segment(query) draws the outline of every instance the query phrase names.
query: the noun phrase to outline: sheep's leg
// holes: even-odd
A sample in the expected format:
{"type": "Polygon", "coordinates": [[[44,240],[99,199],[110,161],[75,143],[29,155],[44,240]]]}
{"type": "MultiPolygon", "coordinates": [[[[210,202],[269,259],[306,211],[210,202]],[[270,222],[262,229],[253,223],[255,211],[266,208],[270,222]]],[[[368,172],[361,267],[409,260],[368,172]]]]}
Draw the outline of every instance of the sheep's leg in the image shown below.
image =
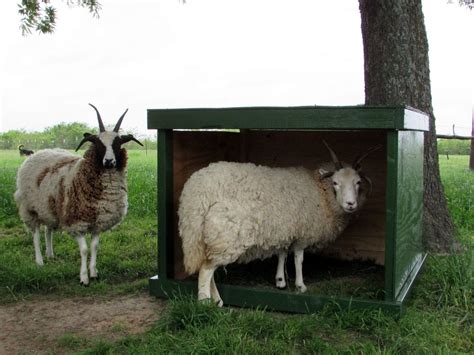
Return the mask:
{"type": "Polygon", "coordinates": [[[98,277],[98,273],[96,267],[97,251],[99,244],[99,236],[98,234],[94,234],[92,235],[91,246],[91,255],[89,267],[90,275],[91,278],[96,278],[98,277]]]}
{"type": "Polygon", "coordinates": [[[35,260],[37,265],[42,266],[44,265],[41,251],[40,234],[40,230],[39,226],[35,226],[33,233],[33,240],[35,252],[35,260]]]}
{"type": "Polygon", "coordinates": [[[307,291],[307,289],[303,281],[303,276],[302,267],[304,256],[304,249],[302,248],[296,248],[294,249],[295,271],[295,284],[297,291],[302,293],[307,291]]]}
{"type": "Polygon", "coordinates": [[[87,268],[87,264],[88,250],[86,241],[84,236],[77,236],[76,239],[78,243],[81,257],[80,279],[81,284],[86,285],[90,284],[89,283],[88,273],[87,268]]]}
{"type": "Polygon", "coordinates": [[[206,300],[211,298],[211,283],[213,276],[214,270],[215,272],[216,267],[205,262],[201,267],[199,271],[198,282],[198,300],[206,300]]]}
{"type": "Polygon", "coordinates": [[[54,257],[53,244],[53,234],[51,229],[47,227],[46,228],[45,234],[46,248],[46,255],[48,258],[52,258],[54,257]]]}
{"type": "Polygon", "coordinates": [[[222,307],[223,305],[223,301],[221,298],[215,283],[214,274],[211,279],[210,289],[212,300],[218,305],[216,306],[222,307]]]}
{"type": "Polygon", "coordinates": [[[286,283],[284,271],[284,268],[287,255],[287,251],[280,251],[278,254],[278,263],[276,275],[275,277],[276,281],[276,287],[282,289],[286,288],[286,283]]]}

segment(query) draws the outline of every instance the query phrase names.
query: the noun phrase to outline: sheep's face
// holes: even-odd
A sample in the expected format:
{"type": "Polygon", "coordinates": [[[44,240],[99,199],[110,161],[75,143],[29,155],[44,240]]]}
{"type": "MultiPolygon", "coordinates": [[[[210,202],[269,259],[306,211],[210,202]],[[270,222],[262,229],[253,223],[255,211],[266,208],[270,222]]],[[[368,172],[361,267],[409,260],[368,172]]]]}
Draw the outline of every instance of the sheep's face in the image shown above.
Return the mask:
{"type": "Polygon", "coordinates": [[[128,109],[125,111],[119,119],[113,131],[106,131],[99,113],[95,106],[89,104],[96,110],[98,119],[100,132],[97,136],[89,133],[84,133],[84,137],[77,148],[76,151],[80,148],[82,144],[88,141],[94,144],[96,149],[96,158],[99,165],[106,169],[110,169],[120,167],[123,160],[125,152],[121,146],[126,143],[132,140],[141,145],[143,144],[137,140],[131,134],[127,135],[119,135],[119,131],[121,123],[128,109]]]}
{"type": "Polygon", "coordinates": [[[100,133],[97,138],[96,143],[97,158],[102,164],[104,168],[108,169],[116,167],[118,161],[121,157],[121,149],[120,136],[117,134],[119,133],[106,131],[100,133]]]}
{"type": "Polygon", "coordinates": [[[381,146],[377,146],[370,149],[365,153],[357,157],[351,165],[343,164],[337,157],[333,150],[329,146],[323,139],[324,144],[330,152],[335,169],[334,171],[327,171],[321,168],[319,171],[321,175],[320,178],[322,180],[330,178],[334,191],[337,202],[346,213],[354,213],[364,202],[366,195],[362,199],[360,195],[362,179],[369,185],[369,195],[372,189],[372,182],[361,170],[361,161],[369,154],[374,151],[378,150],[381,146]]]}
{"type": "Polygon", "coordinates": [[[361,178],[357,172],[352,168],[343,168],[333,173],[331,179],[335,194],[336,199],[338,203],[346,213],[352,213],[356,211],[358,207],[359,193],[361,182],[361,178]]]}

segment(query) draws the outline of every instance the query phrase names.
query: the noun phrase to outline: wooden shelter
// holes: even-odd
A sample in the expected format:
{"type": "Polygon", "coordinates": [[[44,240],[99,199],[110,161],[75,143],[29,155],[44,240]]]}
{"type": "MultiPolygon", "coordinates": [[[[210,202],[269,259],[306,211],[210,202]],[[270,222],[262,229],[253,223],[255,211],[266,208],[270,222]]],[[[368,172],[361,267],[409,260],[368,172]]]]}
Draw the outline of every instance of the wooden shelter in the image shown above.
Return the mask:
{"type": "MultiPolygon", "coordinates": [[[[380,143],[382,148],[365,159],[363,163],[364,172],[371,177],[374,187],[372,194],[355,222],[331,245],[315,258],[329,257],[333,260],[345,260],[344,264],[350,274],[351,264],[366,261],[381,271],[380,291],[375,298],[313,293],[298,294],[293,291],[273,289],[274,279],[271,275],[265,288],[252,280],[256,267],[244,274],[244,281],[237,284],[231,282],[231,273],[217,278],[217,286],[225,304],[256,307],[295,312],[311,312],[333,301],[345,306],[358,307],[380,307],[399,312],[413,282],[425,259],[422,248],[423,170],[423,133],[428,130],[428,117],[423,113],[407,107],[274,107],[195,109],[148,109],[148,129],[158,129],[158,274],[150,279],[150,293],[160,297],[169,297],[176,293],[196,292],[197,281],[184,272],[180,240],[177,229],[177,212],[179,197],[185,181],[196,171],[215,161],[251,162],[274,167],[301,166],[312,168],[331,159],[321,140],[326,140],[341,159],[350,162],[359,154],[380,143]]],[[[311,269],[311,262],[305,257],[304,275],[317,274],[317,269],[311,269]]],[[[276,270],[276,261],[260,265],[256,268],[276,270]]]]}

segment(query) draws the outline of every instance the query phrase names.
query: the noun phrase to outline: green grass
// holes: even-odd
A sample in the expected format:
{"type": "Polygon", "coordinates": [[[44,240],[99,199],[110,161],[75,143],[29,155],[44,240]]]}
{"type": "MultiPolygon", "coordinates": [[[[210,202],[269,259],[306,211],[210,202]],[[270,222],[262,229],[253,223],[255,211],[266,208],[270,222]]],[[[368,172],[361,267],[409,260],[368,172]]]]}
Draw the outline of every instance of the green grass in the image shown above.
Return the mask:
{"type": "MultiPolygon", "coordinates": [[[[450,210],[458,231],[458,236],[466,248],[465,252],[455,255],[429,256],[423,271],[416,283],[403,317],[397,319],[378,311],[341,310],[335,305],[330,305],[320,312],[308,315],[296,315],[254,310],[225,308],[220,309],[212,305],[197,303],[194,299],[182,298],[170,301],[162,318],[152,329],[143,334],[125,337],[113,343],[98,339],[86,341],[70,333],[58,338],[58,347],[71,352],[86,348],[84,353],[93,354],[217,353],[266,353],[389,354],[472,354],[474,350],[473,246],[474,242],[474,173],[467,171],[468,160],[467,156],[450,156],[449,160],[440,155],[441,171],[450,210]]],[[[43,269],[35,266],[31,237],[21,227],[12,198],[16,169],[22,161],[15,152],[0,151],[0,302],[11,302],[44,293],[62,296],[95,296],[139,292],[146,290],[148,277],[156,272],[156,163],[155,152],[145,156],[144,152],[134,151],[129,153],[129,214],[120,226],[102,237],[98,260],[100,279],[87,288],[79,286],[78,275],[80,258],[75,241],[66,235],[55,237],[56,259],[46,260],[43,269]]],[[[350,280],[344,279],[339,283],[328,285],[342,293],[351,288],[350,280]]],[[[114,332],[120,334],[121,328],[118,324],[114,332]]],[[[362,293],[372,292],[369,286],[362,293]]],[[[322,278],[321,283],[330,282],[322,278]]]]}
{"type": "Polygon", "coordinates": [[[441,175],[450,212],[457,228],[461,230],[465,229],[471,231],[471,235],[474,230],[474,171],[468,171],[469,161],[469,156],[450,156],[448,161],[444,155],[439,157],[441,175]]]}

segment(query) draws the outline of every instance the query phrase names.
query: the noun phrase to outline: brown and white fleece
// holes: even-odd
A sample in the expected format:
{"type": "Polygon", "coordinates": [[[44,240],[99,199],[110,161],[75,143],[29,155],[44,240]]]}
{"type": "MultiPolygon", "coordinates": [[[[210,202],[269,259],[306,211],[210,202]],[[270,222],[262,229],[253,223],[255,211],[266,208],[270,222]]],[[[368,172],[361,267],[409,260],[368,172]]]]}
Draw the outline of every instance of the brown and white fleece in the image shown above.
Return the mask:
{"type": "Polygon", "coordinates": [[[41,225],[45,225],[51,230],[63,230],[75,236],[91,233],[96,234],[108,230],[122,221],[127,211],[127,155],[125,149],[120,149],[120,158],[115,169],[104,169],[101,159],[102,153],[98,150],[102,147],[91,144],[83,158],[60,149],[41,150],[27,159],[19,169],[17,179],[17,190],[14,196],[19,209],[20,216],[23,221],[32,232],[41,225]]]}

